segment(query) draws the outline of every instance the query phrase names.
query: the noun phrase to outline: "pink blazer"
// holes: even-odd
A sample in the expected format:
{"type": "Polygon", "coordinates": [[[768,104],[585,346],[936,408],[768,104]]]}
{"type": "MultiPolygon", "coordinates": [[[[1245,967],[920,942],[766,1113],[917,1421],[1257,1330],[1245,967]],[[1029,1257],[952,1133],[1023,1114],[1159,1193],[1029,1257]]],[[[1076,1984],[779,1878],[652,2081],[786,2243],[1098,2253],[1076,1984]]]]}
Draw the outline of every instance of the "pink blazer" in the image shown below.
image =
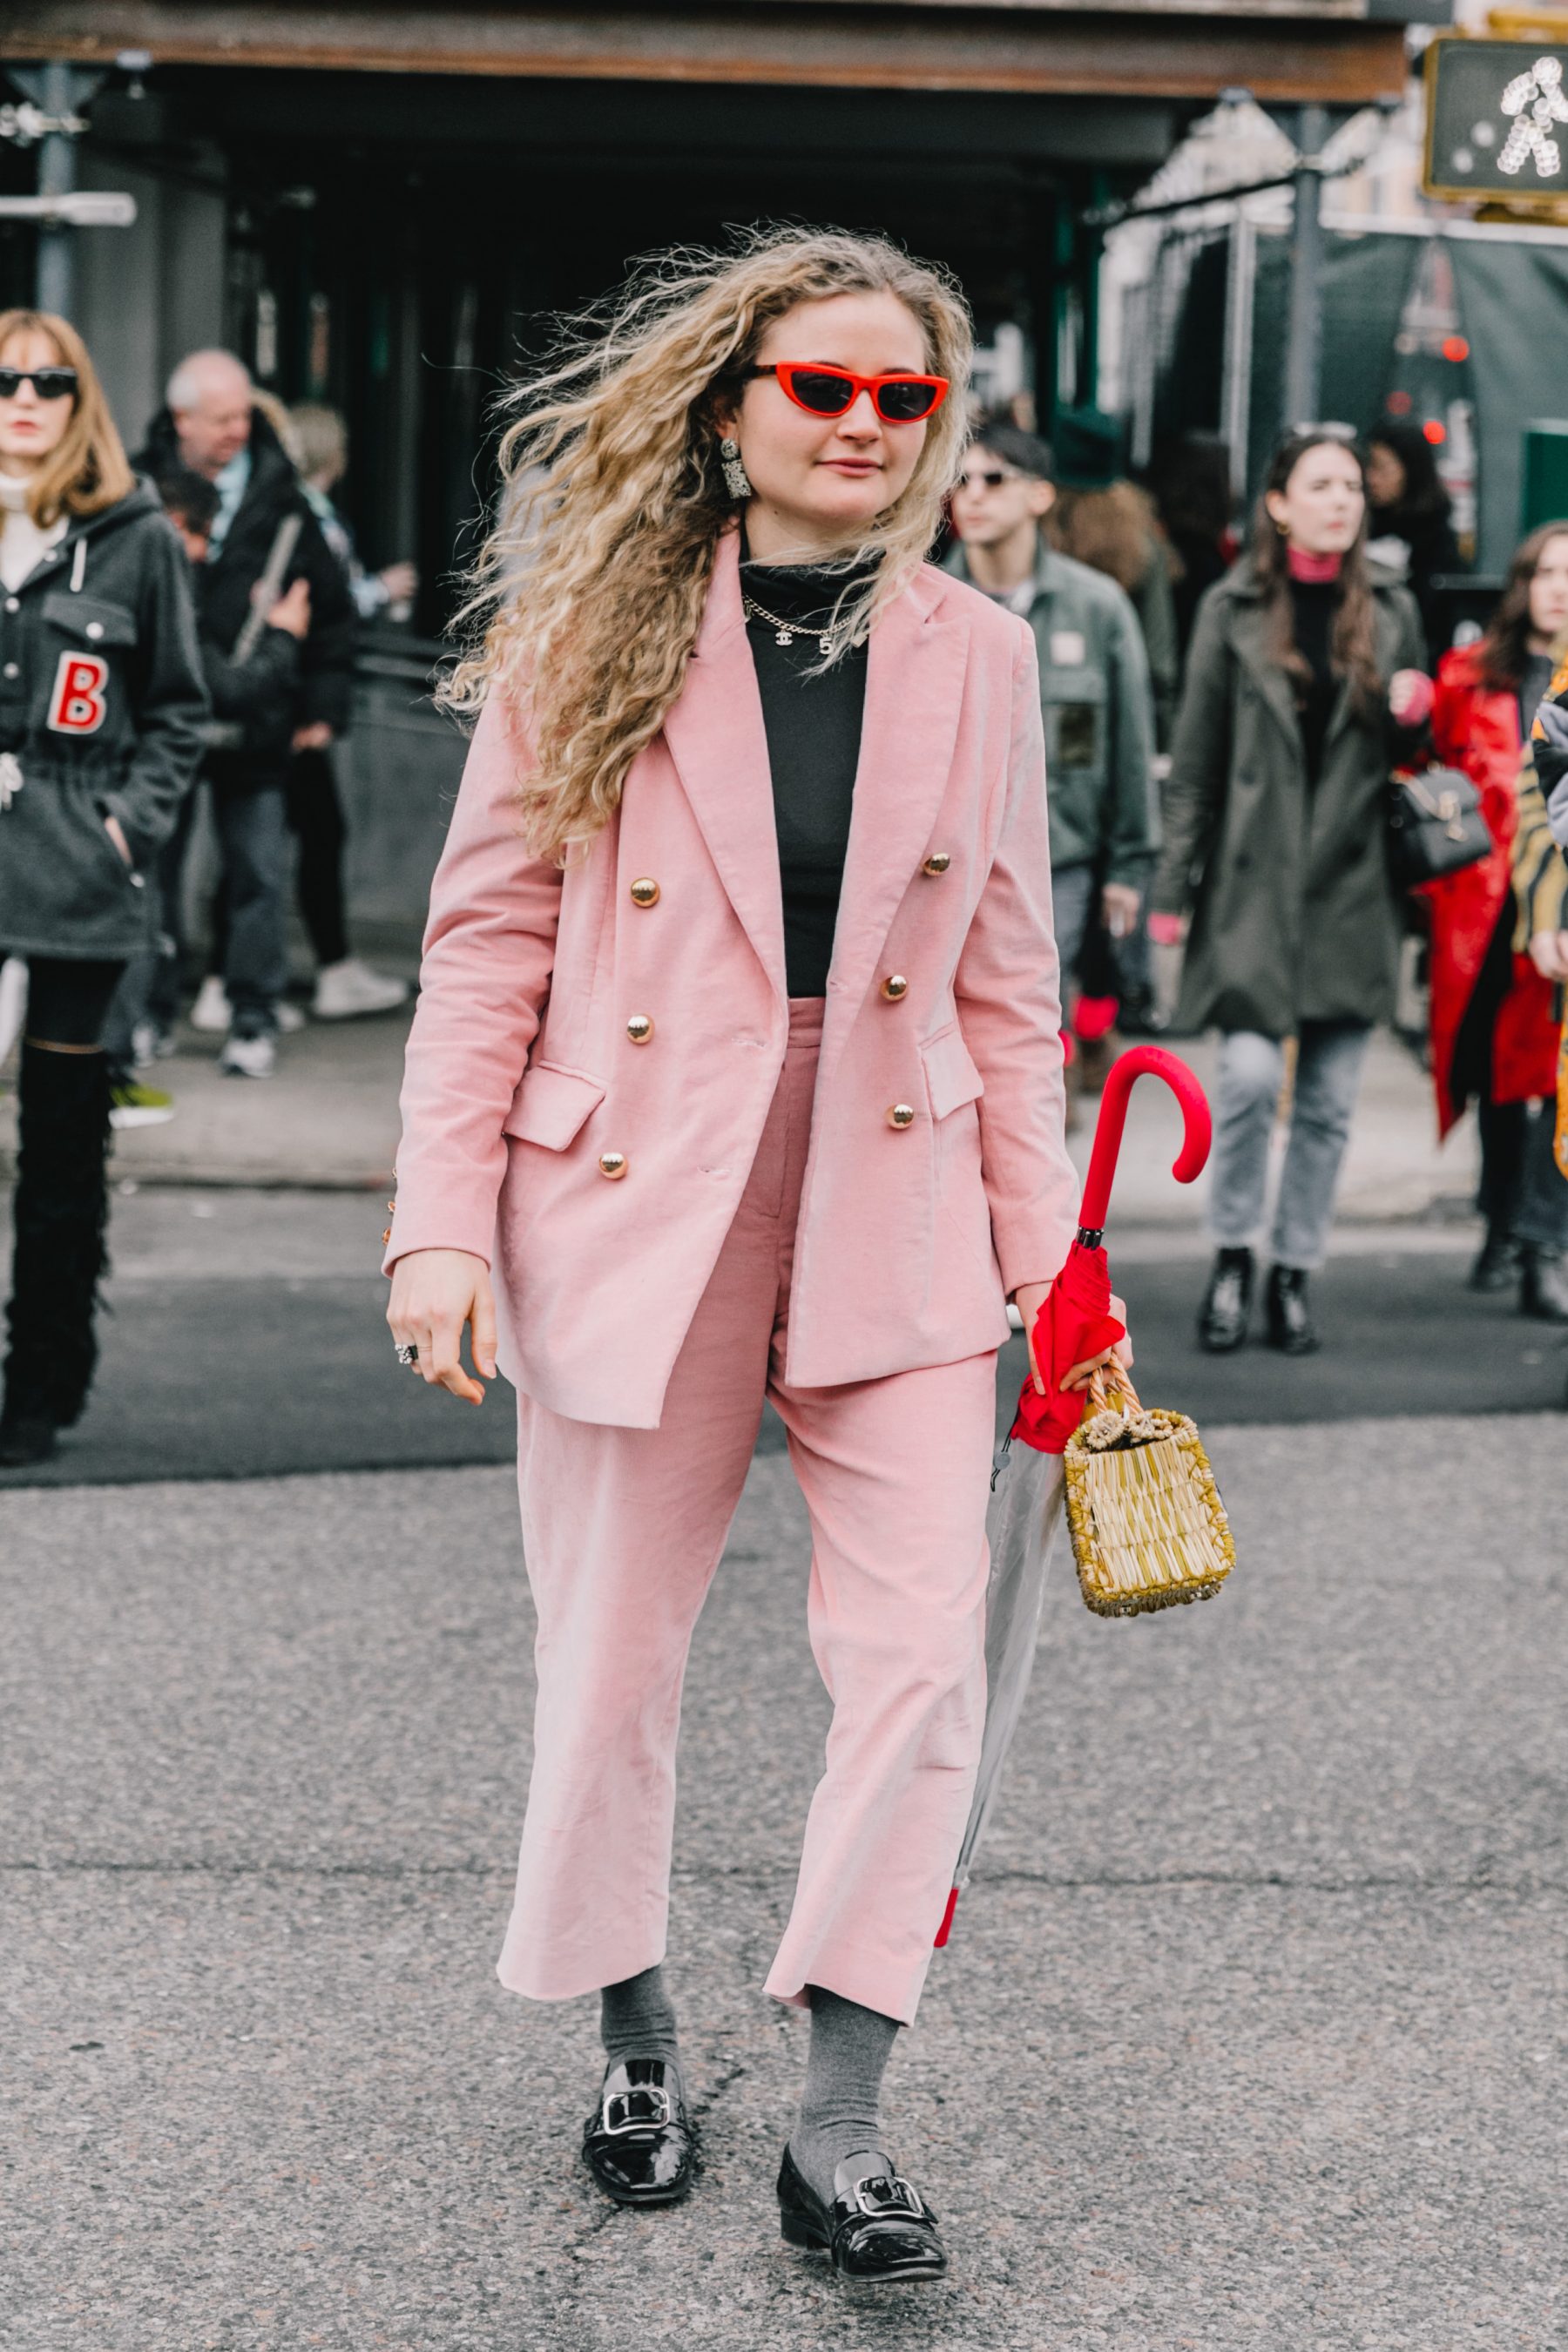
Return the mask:
{"type": "MultiPolygon", "coordinates": [[[[520,836],[514,793],[530,751],[495,698],[477,728],[432,896],[417,1009],[407,1048],[396,1204],[386,1265],[421,1247],[453,1246],[489,1261],[497,1281],[503,1369],[518,1387],[564,1416],[606,1424],[657,1427],[668,1376],[739,1202],[783,1064],[788,1027],[780,881],[764,722],[740,601],[737,534],[726,536],[684,688],[660,734],[630,768],[617,815],[565,873],[529,854],[520,836]]],[[[1005,1294],[1059,1271],[1075,1230],[1076,1181],[1065,1146],[1058,962],[1052,930],[1041,715],[1034,641],[1026,624],[942,572],[927,567],[873,627],[851,829],[829,981],[793,1283],[785,1375],[792,1384],[831,1386],[970,1357],[1006,1338],[1005,1294]]]]}

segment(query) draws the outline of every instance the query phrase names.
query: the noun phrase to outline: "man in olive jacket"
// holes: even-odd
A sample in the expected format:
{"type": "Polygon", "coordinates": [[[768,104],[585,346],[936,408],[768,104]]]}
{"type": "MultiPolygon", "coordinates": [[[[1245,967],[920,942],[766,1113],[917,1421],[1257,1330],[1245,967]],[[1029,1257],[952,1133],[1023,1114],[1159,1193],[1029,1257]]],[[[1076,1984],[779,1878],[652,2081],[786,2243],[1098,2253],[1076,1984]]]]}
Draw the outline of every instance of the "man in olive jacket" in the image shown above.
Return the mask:
{"type": "Polygon", "coordinates": [[[1070,980],[1092,918],[1118,938],[1131,938],[1141,924],[1142,896],[1160,842],[1153,772],[1153,713],[1148,667],[1136,614],[1127,594],[1110,578],[1049,548],[1037,527],[1054,500],[1052,452],[1045,442],[1009,423],[984,425],[968,452],[952,510],[958,540],[946,568],[1026,618],[1037,641],[1045,730],[1054,917],[1064,982],[1070,980]]]}

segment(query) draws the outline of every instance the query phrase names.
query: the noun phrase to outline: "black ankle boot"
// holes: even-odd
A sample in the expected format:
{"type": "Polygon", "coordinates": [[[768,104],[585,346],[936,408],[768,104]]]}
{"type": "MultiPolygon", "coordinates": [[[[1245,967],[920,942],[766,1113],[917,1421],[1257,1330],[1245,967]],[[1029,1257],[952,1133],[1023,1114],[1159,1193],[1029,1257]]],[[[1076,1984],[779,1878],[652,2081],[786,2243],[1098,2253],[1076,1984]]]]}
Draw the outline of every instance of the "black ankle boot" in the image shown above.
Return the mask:
{"type": "Polygon", "coordinates": [[[1306,1270],[1276,1266],[1269,1270],[1266,1300],[1268,1343],[1287,1354],[1300,1356],[1316,1350],[1321,1345],[1321,1337],[1311,1318],[1308,1298],[1309,1276],[1306,1270]]]}
{"type": "Polygon", "coordinates": [[[1252,1251],[1247,1248],[1222,1248],[1217,1254],[1200,1312],[1197,1328],[1200,1347],[1208,1352],[1229,1352],[1240,1347],[1246,1339],[1254,1286],[1255,1269],[1252,1251]]]}
{"type": "Polygon", "coordinates": [[[20,1153],[13,1206],[15,1242],[4,1420],[8,1433],[26,1423],[68,1428],[80,1416],[97,1359],[94,1322],[98,1285],[106,1265],[107,1192],[104,1174],[110,1101],[106,1060],[100,1053],[69,1054],[23,1045],[19,1092],[20,1153]]]}
{"type": "Polygon", "coordinates": [[[1568,1323],[1568,1261],[1563,1253],[1527,1243],[1520,1249],[1520,1311],[1524,1315],[1552,1323],[1568,1323]]]}
{"type": "Polygon", "coordinates": [[[1468,1279],[1468,1286],[1472,1291],[1489,1294],[1508,1290],[1521,1272],[1521,1247],[1507,1229],[1494,1225],[1489,1227],[1482,1247],[1473,1263],[1468,1279]]]}
{"type": "Polygon", "coordinates": [[[8,1402],[4,1417],[0,1417],[0,1469],[34,1466],[52,1457],[56,1450],[57,1435],[55,1421],[45,1412],[12,1408],[8,1402]]]}

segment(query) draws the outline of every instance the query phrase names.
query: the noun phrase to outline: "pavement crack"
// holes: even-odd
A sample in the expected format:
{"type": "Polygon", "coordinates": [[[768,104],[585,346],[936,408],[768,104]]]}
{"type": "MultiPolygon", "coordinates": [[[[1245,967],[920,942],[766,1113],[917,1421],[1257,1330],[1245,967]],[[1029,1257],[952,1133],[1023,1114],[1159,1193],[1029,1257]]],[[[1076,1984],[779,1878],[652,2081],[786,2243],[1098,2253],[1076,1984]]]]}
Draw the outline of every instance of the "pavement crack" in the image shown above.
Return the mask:
{"type": "Polygon", "coordinates": [[[748,2071],[744,2064],[733,2063],[702,2096],[692,2103],[689,2112],[693,2122],[700,2125],[720,2103],[734,2083],[745,2075],[748,2071]]]}
{"type": "MultiPolygon", "coordinates": [[[[1568,1891],[1568,1878],[1539,1872],[1506,1873],[1489,1864],[1463,1873],[1177,1870],[1141,1873],[1037,1871],[1025,1868],[987,1870],[970,1882],[972,1895],[1009,1885],[1059,1891],[1140,1892],[1200,1890],[1309,1892],[1331,1895],[1370,1893],[1539,1893],[1568,1891]]],[[[88,1857],[0,1859],[0,1877],[86,1875],[207,1878],[216,1881],[298,1880],[319,1883],[378,1883],[510,1880],[516,1867],[511,1862],[472,1860],[449,1863],[319,1863],[279,1860],[228,1861],[203,1858],[88,1857]]],[[[766,1866],[736,1864],[682,1868],[671,1874],[674,1883],[773,1886],[789,1873],[766,1866]]],[[[711,2095],[719,2096],[733,2075],[711,2095]]]]}

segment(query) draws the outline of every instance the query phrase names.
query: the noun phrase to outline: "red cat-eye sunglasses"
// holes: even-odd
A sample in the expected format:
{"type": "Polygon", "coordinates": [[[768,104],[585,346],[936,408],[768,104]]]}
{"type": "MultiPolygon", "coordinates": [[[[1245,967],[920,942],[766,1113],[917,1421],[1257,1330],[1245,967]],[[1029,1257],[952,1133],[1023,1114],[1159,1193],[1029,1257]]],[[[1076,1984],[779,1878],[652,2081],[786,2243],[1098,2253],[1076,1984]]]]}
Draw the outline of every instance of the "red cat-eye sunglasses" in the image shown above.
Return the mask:
{"type": "Polygon", "coordinates": [[[887,424],[922,422],[936,413],[951,389],[948,378],[897,372],[867,376],[827,363],[778,362],[754,366],[748,373],[753,377],[773,375],[794,404],[815,416],[827,418],[845,415],[863,391],[869,394],[877,415],[887,424]]]}

